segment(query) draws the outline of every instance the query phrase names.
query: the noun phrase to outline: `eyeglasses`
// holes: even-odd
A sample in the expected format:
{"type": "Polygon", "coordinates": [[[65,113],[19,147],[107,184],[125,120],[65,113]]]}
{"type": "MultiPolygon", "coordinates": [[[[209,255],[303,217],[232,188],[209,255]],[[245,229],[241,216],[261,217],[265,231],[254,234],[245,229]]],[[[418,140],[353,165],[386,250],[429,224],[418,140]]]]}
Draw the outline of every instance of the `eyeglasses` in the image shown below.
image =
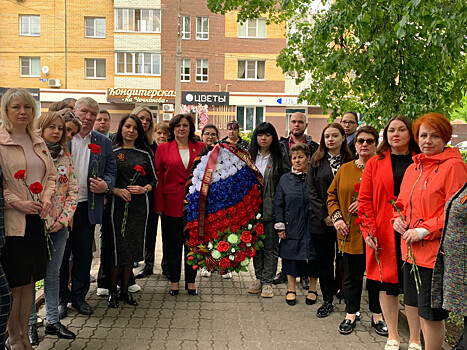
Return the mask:
{"type": "Polygon", "coordinates": [[[341,124],[350,125],[354,125],[357,123],[354,121],[341,121],[341,124]]]}
{"type": "Polygon", "coordinates": [[[371,145],[375,143],[375,140],[373,139],[359,139],[356,141],[359,145],[363,145],[365,142],[369,145],[371,145]]]}
{"type": "Polygon", "coordinates": [[[201,136],[212,137],[217,137],[217,134],[215,133],[210,133],[206,132],[201,136]]]}

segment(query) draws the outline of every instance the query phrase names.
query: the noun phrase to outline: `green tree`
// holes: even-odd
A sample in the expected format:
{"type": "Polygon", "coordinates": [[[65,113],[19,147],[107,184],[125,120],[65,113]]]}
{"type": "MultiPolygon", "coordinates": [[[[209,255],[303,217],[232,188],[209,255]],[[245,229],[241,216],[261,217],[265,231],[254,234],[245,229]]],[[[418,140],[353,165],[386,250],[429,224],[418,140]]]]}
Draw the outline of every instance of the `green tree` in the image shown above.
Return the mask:
{"type": "Polygon", "coordinates": [[[319,104],[325,111],[330,109],[332,117],[336,117],[341,111],[353,110],[364,114],[364,119],[374,125],[382,125],[394,114],[405,114],[413,118],[427,111],[436,111],[447,114],[458,107],[467,89],[467,2],[463,0],[392,0],[388,1],[358,0],[336,0],[325,9],[314,13],[311,22],[307,19],[312,5],[316,3],[311,0],[283,0],[281,5],[271,0],[208,0],[211,11],[224,13],[231,10],[240,9],[238,20],[258,17],[267,12],[271,21],[288,20],[287,44],[278,57],[277,62],[284,72],[296,72],[300,83],[308,72],[313,82],[309,88],[302,91],[299,97],[311,104],[319,104]]]}

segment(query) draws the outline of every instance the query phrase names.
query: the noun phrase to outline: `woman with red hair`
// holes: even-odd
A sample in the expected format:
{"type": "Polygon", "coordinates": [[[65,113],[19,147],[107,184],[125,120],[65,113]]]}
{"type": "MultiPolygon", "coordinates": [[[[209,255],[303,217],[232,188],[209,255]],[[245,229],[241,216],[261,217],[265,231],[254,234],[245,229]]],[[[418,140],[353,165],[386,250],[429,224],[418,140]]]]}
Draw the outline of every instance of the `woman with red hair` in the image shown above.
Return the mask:
{"type": "MultiPolygon", "coordinates": [[[[448,312],[440,308],[431,308],[431,284],[434,265],[440,242],[445,217],[444,208],[446,202],[467,182],[467,168],[458,149],[445,147],[452,137],[452,126],[446,117],[438,113],[429,113],[416,120],[413,129],[415,139],[418,143],[422,153],[414,157],[414,163],[407,168],[402,184],[398,200],[401,204],[401,213],[394,213],[394,229],[402,235],[401,247],[403,258],[408,261],[404,266],[404,302],[407,309],[412,310],[411,313],[418,312],[418,319],[408,318],[409,326],[419,322],[424,336],[426,350],[436,350],[441,348],[445,332],[444,320],[448,317],[448,312]],[[411,259],[410,246],[413,253],[413,260],[411,259]]],[[[420,345],[414,343],[409,345],[410,350],[421,349],[420,345]]]]}

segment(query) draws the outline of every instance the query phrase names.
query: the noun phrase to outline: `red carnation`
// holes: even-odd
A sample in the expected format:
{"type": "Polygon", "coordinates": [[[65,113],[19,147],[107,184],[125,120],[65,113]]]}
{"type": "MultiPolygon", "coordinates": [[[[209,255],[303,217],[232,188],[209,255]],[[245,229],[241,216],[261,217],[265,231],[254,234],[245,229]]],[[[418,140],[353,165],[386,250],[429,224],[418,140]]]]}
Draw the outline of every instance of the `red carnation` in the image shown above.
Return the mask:
{"type": "Polygon", "coordinates": [[[355,224],[358,225],[362,225],[364,221],[362,218],[358,218],[355,220],[355,224]]]}
{"type": "Polygon", "coordinates": [[[190,261],[194,260],[194,257],[193,256],[189,256],[187,259],[190,261]]]}
{"type": "Polygon", "coordinates": [[[230,267],[230,260],[228,258],[224,257],[219,261],[219,266],[223,267],[221,268],[226,268],[230,267]]]}
{"type": "Polygon", "coordinates": [[[404,205],[401,201],[397,201],[395,204],[396,208],[400,210],[404,210],[404,205]]]}
{"type": "Polygon", "coordinates": [[[146,176],[146,172],[143,170],[141,173],[141,174],[143,177],[146,176]]]}
{"type": "Polygon", "coordinates": [[[18,180],[23,180],[25,177],[26,170],[21,170],[17,171],[14,175],[14,178],[18,180]]]}
{"type": "Polygon", "coordinates": [[[256,232],[258,236],[260,236],[264,234],[264,227],[262,223],[257,223],[255,229],[256,232]]]}
{"type": "Polygon", "coordinates": [[[397,198],[393,196],[394,197],[391,197],[388,201],[388,203],[393,204],[393,201],[394,203],[397,199],[397,198]]]}
{"type": "Polygon", "coordinates": [[[217,249],[220,252],[227,252],[227,250],[228,250],[230,246],[228,242],[222,241],[221,240],[218,244],[217,249]]]}
{"type": "Polygon", "coordinates": [[[250,246],[251,247],[247,247],[245,253],[249,258],[250,256],[250,258],[255,256],[256,254],[256,249],[255,251],[254,247],[250,246]]]}
{"type": "Polygon", "coordinates": [[[237,251],[235,254],[235,260],[236,262],[240,262],[245,260],[245,253],[242,251],[237,251]]]}
{"type": "Polygon", "coordinates": [[[135,165],[134,169],[137,173],[138,172],[142,173],[144,171],[143,167],[139,165],[135,165]]]}
{"type": "Polygon", "coordinates": [[[88,147],[93,154],[97,155],[101,153],[101,147],[99,145],[92,143],[88,145],[88,147]]]}
{"type": "Polygon", "coordinates": [[[358,193],[360,189],[360,185],[362,185],[360,183],[356,183],[354,186],[355,193],[356,191],[358,193]]]}
{"type": "Polygon", "coordinates": [[[42,192],[43,191],[43,187],[41,183],[39,182],[33,182],[29,187],[29,191],[30,189],[31,193],[36,194],[36,195],[42,192]]]}
{"type": "Polygon", "coordinates": [[[250,231],[243,231],[240,238],[241,240],[242,241],[246,243],[250,243],[252,239],[252,235],[251,235],[250,231]]]}
{"type": "Polygon", "coordinates": [[[194,269],[192,270],[197,270],[198,269],[198,265],[194,265],[192,268],[194,269]]]}

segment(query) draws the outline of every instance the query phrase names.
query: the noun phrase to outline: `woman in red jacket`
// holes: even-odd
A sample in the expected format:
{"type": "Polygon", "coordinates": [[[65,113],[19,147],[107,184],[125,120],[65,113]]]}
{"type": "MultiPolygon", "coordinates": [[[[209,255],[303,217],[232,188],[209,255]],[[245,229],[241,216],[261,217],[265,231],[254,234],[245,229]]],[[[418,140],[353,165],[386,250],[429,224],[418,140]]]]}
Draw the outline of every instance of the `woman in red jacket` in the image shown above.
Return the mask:
{"type": "MultiPolygon", "coordinates": [[[[377,154],[368,161],[363,172],[360,190],[358,197],[358,213],[366,213],[366,216],[360,215],[364,222],[361,231],[367,245],[366,252],[367,288],[378,288],[380,292],[380,303],[388,329],[387,350],[395,350],[399,349],[398,320],[398,314],[399,306],[398,295],[402,293],[402,267],[403,261],[400,246],[401,235],[393,230],[390,221],[392,217],[392,208],[387,199],[399,194],[400,185],[406,169],[412,162],[412,156],[420,151],[412,135],[412,123],[410,119],[400,114],[391,118],[383,132],[383,140],[377,150],[377,154]],[[375,255],[375,249],[377,249],[381,265],[383,283],[381,283],[379,268],[375,255]],[[376,245],[369,236],[370,226],[376,239],[376,245]]],[[[419,341],[420,328],[410,329],[411,340],[415,342],[419,341]]]]}
{"type": "MultiPolygon", "coordinates": [[[[183,204],[185,193],[185,185],[195,157],[206,145],[202,142],[197,142],[195,138],[195,128],[192,116],[180,114],[173,117],[169,124],[169,141],[158,146],[155,159],[157,177],[159,182],[155,192],[155,211],[161,216],[163,247],[163,255],[167,258],[170,282],[170,293],[173,297],[179,293],[179,284],[181,269],[182,252],[185,239],[183,232],[183,204]]],[[[195,283],[196,272],[189,265],[185,264],[185,287],[192,296],[197,294],[195,283]]]]}
{"type": "MultiPolygon", "coordinates": [[[[418,319],[408,318],[409,326],[413,323],[420,323],[425,341],[425,350],[441,349],[445,332],[444,320],[448,317],[448,312],[440,308],[431,308],[431,282],[434,265],[439,247],[445,217],[444,208],[446,202],[467,182],[467,168],[458,149],[445,147],[452,137],[452,126],[446,117],[438,113],[429,113],[416,120],[413,131],[422,153],[414,157],[414,164],[408,167],[403,180],[398,200],[402,203],[401,218],[395,213],[394,229],[402,235],[402,257],[408,261],[404,266],[404,301],[407,310],[413,313],[418,313],[418,319]],[[418,273],[411,271],[414,263],[418,266],[418,273]],[[409,245],[413,252],[414,261],[408,251],[409,245]],[[419,277],[421,283],[416,284],[415,278],[419,277]]],[[[411,344],[408,349],[422,349],[411,344]]]]}

